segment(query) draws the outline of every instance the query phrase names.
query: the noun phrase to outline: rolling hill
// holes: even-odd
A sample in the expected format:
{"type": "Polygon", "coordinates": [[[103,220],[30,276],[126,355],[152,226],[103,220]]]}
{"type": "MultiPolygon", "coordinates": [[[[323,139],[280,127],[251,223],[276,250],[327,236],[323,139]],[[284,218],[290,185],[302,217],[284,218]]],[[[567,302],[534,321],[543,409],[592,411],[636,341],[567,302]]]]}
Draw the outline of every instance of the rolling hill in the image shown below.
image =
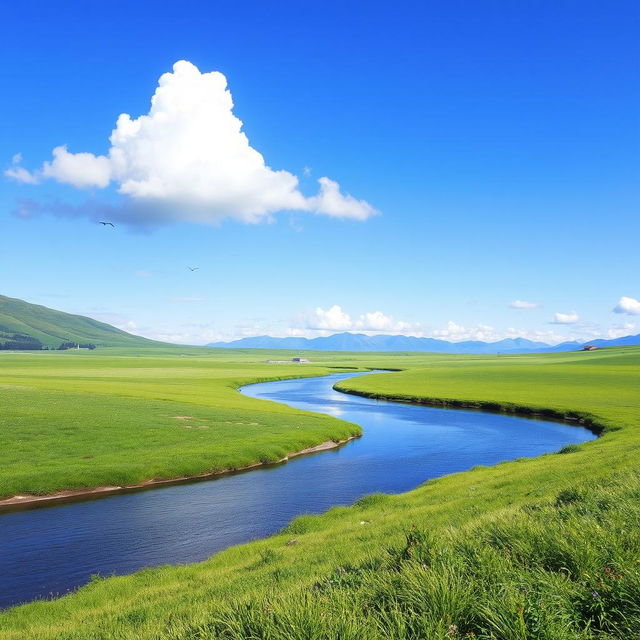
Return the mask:
{"type": "Polygon", "coordinates": [[[64,343],[92,344],[98,347],[105,346],[150,346],[158,343],[120,330],[108,324],[83,316],[71,314],[51,309],[44,306],[32,304],[25,301],[0,295],[0,348],[38,349],[42,346],[49,348],[57,348],[64,343]]]}

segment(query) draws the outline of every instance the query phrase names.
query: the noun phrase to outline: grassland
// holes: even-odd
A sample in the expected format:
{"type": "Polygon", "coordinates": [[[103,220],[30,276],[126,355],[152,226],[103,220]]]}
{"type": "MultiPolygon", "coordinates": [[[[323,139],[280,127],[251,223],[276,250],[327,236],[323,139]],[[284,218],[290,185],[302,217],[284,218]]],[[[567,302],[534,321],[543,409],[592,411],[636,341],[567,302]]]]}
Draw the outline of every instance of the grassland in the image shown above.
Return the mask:
{"type": "Polygon", "coordinates": [[[248,361],[246,356],[211,357],[209,350],[142,350],[132,352],[113,350],[83,351],[0,354],[0,498],[29,494],[37,495],[109,485],[131,485],[152,479],[169,479],[244,467],[257,462],[275,462],[290,454],[330,440],[341,440],[360,433],[360,428],[327,416],[314,415],[272,403],[254,400],[237,393],[237,386],[257,380],[329,373],[328,367],[277,365],[248,361]]]}
{"type": "MultiPolygon", "coordinates": [[[[592,421],[603,429],[602,438],[561,453],[485,467],[433,480],[404,495],[365,497],[352,507],[332,509],[324,515],[298,517],[279,535],[225,551],[200,564],[141,571],[130,576],[97,580],[69,597],[15,608],[0,615],[0,637],[12,640],[125,638],[156,639],[367,639],[472,638],[513,640],[636,639],[640,628],[640,483],[636,472],[640,443],[640,348],[622,348],[596,352],[530,356],[324,355],[325,364],[401,368],[401,373],[374,375],[342,383],[358,393],[449,404],[483,404],[495,410],[539,411],[545,409],[592,421]]],[[[237,354],[209,358],[195,354],[182,359],[196,370],[220,367],[218,403],[231,402],[233,385],[267,375],[258,362],[267,354],[237,354]]],[[[59,391],[59,376],[31,376],[23,370],[20,379],[37,390],[59,391]]],[[[81,373],[88,360],[74,374],[92,395],[99,381],[81,373]]],[[[176,390],[182,403],[201,396],[188,383],[176,390]]],[[[139,380],[138,396],[155,383],[139,380]]],[[[271,410],[288,415],[289,411],[272,405],[271,410]]],[[[142,377],[144,366],[130,377],[142,377]]]]}

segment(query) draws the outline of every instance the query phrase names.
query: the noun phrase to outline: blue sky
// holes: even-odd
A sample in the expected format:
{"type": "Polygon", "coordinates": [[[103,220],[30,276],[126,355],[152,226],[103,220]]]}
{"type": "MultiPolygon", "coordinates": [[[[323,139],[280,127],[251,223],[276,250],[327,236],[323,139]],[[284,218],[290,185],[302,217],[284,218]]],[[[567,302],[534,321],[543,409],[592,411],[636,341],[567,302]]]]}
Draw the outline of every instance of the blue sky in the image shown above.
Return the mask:
{"type": "Polygon", "coordinates": [[[425,2],[226,3],[186,1],[167,8],[133,3],[28,2],[0,8],[2,65],[0,218],[5,241],[0,253],[1,293],[70,312],[85,314],[150,337],[192,343],[262,334],[311,336],[347,330],[493,340],[516,335],[556,342],[566,338],[604,337],[640,333],[639,86],[638,78],[640,7],[637,2],[425,2]],[[162,74],[167,74],[150,118],[150,103],[162,74]],[[115,229],[97,224],[99,219],[115,221],[115,229]]]}

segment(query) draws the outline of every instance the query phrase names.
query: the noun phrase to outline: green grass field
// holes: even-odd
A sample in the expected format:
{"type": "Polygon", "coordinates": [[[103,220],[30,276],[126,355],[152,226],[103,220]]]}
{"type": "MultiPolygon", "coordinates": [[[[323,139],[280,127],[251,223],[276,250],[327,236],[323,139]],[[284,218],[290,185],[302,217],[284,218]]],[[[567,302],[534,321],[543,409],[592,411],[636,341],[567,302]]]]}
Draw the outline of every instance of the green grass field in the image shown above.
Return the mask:
{"type": "Polygon", "coordinates": [[[274,462],[292,453],[328,440],[340,440],[361,432],[359,428],[327,416],[313,415],[271,403],[253,400],[238,393],[236,387],[255,380],[326,374],[330,369],[320,366],[272,365],[251,361],[245,356],[212,357],[207,350],[140,350],[132,353],[113,349],[96,352],[79,351],[2,354],[0,358],[0,498],[24,494],[46,494],[61,490],[137,483],[150,479],[166,479],[246,466],[256,462],[274,462]]]}
{"type": "MultiPolygon", "coordinates": [[[[352,507],[337,507],[323,515],[298,517],[281,534],[222,552],[203,563],[141,571],[130,576],[98,580],[59,601],[32,603],[0,614],[0,637],[12,640],[53,638],[80,639],[347,639],[481,638],[485,640],[637,639],[640,628],[640,482],[636,472],[640,443],[640,348],[622,348],[583,353],[512,356],[468,356],[312,354],[315,363],[302,371],[319,374],[326,366],[385,367],[404,370],[349,380],[341,385],[363,394],[427,402],[481,405],[495,410],[550,411],[592,421],[603,429],[602,438],[561,453],[476,469],[435,479],[401,496],[368,496],[352,507]]],[[[24,389],[33,406],[40,394],[85,395],[128,408],[134,417],[136,402],[149,402],[159,416],[175,416],[174,405],[193,416],[234,415],[237,422],[249,422],[253,411],[270,414],[272,427],[316,419],[308,434],[322,438],[341,423],[241,397],[232,389],[245,381],[296,374],[303,370],[260,364],[273,355],[262,353],[184,351],[146,355],[62,354],[0,357],[0,384],[5,397],[24,389]]],[[[47,448],[34,446],[30,461],[13,460],[27,480],[47,448]]],[[[55,405],[53,413],[43,405],[41,424],[66,426],[52,417],[74,414],[55,405]]],[[[78,423],[73,434],[58,436],[80,443],[91,426],[78,423]]],[[[32,417],[20,424],[22,447],[35,440],[37,431],[26,437],[32,417]]],[[[194,446],[174,435],[174,446],[194,446]]],[[[20,404],[13,404],[14,421],[20,414],[20,404]]],[[[143,420],[141,428],[151,429],[154,421],[143,420]]],[[[100,409],[99,415],[107,419],[111,410],[100,409]]],[[[94,457],[96,467],[108,451],[94,457]]],[[[273,437],[286,439],[287,428],[273,437]]],[[[180,428],[169,421],[166,429],[180,428]]]]}

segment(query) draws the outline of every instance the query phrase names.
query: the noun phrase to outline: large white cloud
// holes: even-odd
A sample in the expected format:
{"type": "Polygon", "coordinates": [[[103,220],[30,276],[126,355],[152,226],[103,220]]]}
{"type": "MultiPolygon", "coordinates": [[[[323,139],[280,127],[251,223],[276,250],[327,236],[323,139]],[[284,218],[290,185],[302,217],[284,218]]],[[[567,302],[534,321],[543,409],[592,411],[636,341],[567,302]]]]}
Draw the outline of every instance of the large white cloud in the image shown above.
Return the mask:
{"type": "Polygon", "coordinates": [[[613,310],[616,313],[623,313],[629,315],[640,315],[640,300],[635,299],[630,297],[622,296],[613,310]]]}
{"type": "Polygon", "coordinates": [[[126,210],[131,222],[183,220],[205,223],[215,223],[224,218],[233,218],[248,222],[260,221],[281,210],[307,211],[332,217],[364,220],[377,212],[368,202],[341,193],[338,183],[325,177],[319,178],[320,188],[317,196],[305,197],[298,188],[298,178],[285,170],[272,170],[258,151],[252,148],[239,120],[233,113],[233,102],[224,74],[217,72],[202,73],[191,63],[183,60],[174,64],[172,72],[161,75],[148,114],[133,119],[129,114],[121,114],[111,135],[109,154],[72,153],[64,145],[53,149],[53,159],[34,172],[29,172],[16,163],[4,173],[15,180],[33,183],[48,178],[80,188],[101,189],[114,182],[119,192],[134,205],[126,210]]]}

